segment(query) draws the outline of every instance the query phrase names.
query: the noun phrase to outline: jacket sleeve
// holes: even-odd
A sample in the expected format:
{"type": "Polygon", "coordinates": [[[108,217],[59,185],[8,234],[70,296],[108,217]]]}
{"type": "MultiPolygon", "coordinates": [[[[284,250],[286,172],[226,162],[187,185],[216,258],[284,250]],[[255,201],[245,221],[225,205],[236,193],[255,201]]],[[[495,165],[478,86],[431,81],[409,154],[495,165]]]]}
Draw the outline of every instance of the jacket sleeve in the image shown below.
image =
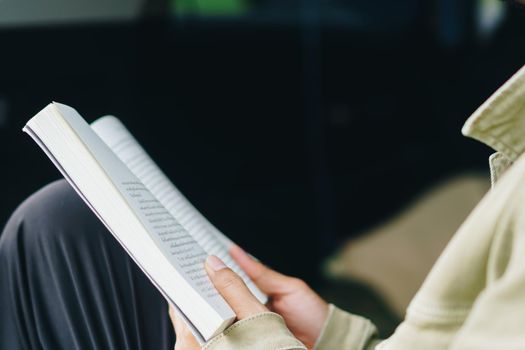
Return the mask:
{"type": "Polygon", "coordinates": [[[307,350],[303,344],[293,336],[286,326],[284,320],[280,315],[270,312],[264,312],[242,320],[235,323],[219,335],[211,339],[203,348],[203,350],[238,350],[242,349],[259,350],[307,350]]]}
{"type": "Polygon", "coordinates": [[[314,348],[316,350],[342,349],[347,350],[373,350],[380,341],[377,337],[377,329],[369,320],[359,316],[348,313],[330,304],[329,314],[314,348]]]}
{"type": "MultiPolygon", "coordinates": [[[[237,322],[221,334],[212,339],[204,346],[202,350],[235,350],[239,349],[262,350],[306,350],[305,346],[291,334],[281,316],[271,312],[265,312],[237,322]]],[[[315,346],[315,350],[331,350],[335,349],[348,350],[372,350],[381,341],[376,338],[377,332],[375,326],[367,319],[343,311],[330,304],[329,314],[321,332],[320,336],[315,346]]]]}

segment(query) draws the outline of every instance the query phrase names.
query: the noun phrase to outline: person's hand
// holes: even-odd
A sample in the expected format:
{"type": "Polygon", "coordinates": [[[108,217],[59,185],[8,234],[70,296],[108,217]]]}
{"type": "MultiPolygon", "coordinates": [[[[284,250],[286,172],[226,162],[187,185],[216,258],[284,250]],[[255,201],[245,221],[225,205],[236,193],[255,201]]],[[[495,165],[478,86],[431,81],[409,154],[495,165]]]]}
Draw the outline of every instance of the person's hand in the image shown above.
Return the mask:
{"type": "Polygon", "coordinates": [[[198,350],[202,349],[191,332],[180,317],[178,317],[172,305],[170,303],[169,310],[169,314],[175,331],[176,337],[176,343],[173,350],[198,350]]]}
{"type": "Polygon", "coordinates": [[[284,275],[270,269],[254,259],[239,247],[234,245],[230,250],[230,254],[233,258],[253,281],[258,286],[261,291],[268,295],[270,299],[268,305],[269,309],[279,314],[284,318],[287,325],[291,332],[308,348],[312,349],[321,331],[328,314],[328,304],[320,297],[302,280],[284,275]]]}
{"type": "MultiPolygon", "coordinates": [[[[238,321],[262,312],[267,312],[268,308],[259,302],[256,297],[252,294],[241,278],[224,264],[220,259],[214,256],[209,256],[206,261],[205,267],[210,278],[215,287],[232,309],[236,315],[238,321]]],[[[175,328],[176,338],[175,350],[196,350],[201,348],[191,332],[180,318],[177,317],[172,307],[170,305],[170,317],[175,328]]]]}

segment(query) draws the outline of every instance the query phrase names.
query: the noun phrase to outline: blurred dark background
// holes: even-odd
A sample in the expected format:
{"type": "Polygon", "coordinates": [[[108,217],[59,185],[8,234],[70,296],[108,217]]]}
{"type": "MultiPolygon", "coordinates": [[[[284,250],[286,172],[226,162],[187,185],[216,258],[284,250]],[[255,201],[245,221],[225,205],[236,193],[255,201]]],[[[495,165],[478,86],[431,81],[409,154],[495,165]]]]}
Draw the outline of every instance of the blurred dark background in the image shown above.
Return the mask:
{"type": "Polygon", "coordinates": [[[15,0],[0,1],[0,174],[4,191],[0,205],[0,221],[3,225],[16,206],[31,193],[61,175],[21,128],[26,121],[52,100],[74,106],[89,122],[105,114],[114,114],[124,122],[174,182],[207,217],[236,242],[277,269],[318,283],[318,264],[343,241],[397,211],[409,200],[427,186],[452,174],[470,170],[485,170],[489,149],[461,136],[460,129],[465,119],[525,61],[525,12],[500,1],[412,0],[388,1],[253,0],[119,1],[79,1],[77,8],[65,0],[53,0],[42,9],[31,9],[15,0]]]}

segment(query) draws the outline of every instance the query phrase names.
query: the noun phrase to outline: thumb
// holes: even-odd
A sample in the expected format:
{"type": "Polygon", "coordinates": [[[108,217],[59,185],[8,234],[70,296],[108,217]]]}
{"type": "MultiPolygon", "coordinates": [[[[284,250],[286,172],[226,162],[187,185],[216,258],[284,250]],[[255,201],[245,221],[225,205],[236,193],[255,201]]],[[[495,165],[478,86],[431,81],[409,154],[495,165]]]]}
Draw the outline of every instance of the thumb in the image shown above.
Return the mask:
{"type": "Polygon", "coordinates": [[[213,255],[209,255],[206,261],[205,267],[210,278],[215,287],[236,314],[238,319],[243,319],[255,314],[268,311],[268,309],[256,299],[239,276],[226,266],[220,259],[213,255]]]}

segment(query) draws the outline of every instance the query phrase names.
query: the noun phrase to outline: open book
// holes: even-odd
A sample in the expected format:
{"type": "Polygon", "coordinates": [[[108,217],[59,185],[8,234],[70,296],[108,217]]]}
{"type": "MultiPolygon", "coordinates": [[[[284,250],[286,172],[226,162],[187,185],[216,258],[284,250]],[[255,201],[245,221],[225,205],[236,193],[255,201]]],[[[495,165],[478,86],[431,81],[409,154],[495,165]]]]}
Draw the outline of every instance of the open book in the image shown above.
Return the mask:
{"type": "Polygon", "coordinates": [[[100,118],[90,126],[73,108],[57,103],[51,103],[26,123],[24,129],[46,153],[67,180],[113,235],[132,258],[184,320],[199,342],[203,343],[221,332],[235,320],[235,315],[229,306],[214,288],[203,266],[207,255],[216,255],[241,276],[255,296],[263,303],[267,301],[266,297],[231,258],[227,252],[233,243],[215,227],[182,195],[117,118],[110,116],[100,118]]]}

